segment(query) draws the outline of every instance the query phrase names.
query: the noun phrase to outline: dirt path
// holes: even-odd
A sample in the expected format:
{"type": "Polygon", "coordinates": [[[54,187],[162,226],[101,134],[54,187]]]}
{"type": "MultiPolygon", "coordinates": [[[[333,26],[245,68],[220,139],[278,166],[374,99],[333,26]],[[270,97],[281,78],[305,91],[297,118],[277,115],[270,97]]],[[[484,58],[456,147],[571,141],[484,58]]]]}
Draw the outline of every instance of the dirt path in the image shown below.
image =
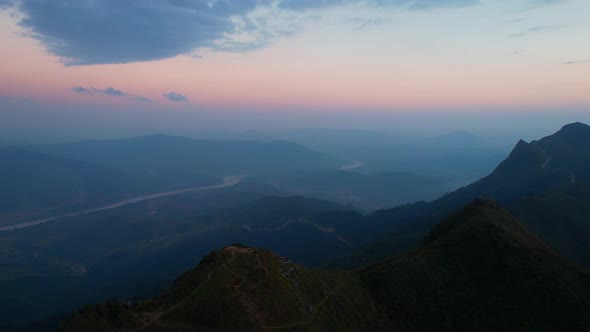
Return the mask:
{"type": "MultiPolygon", "coordinates": [[[[280,226],[275,228],[268,228],[263,230],[271,232],[279,231],[284,229],[288,226],[293,223],[304,223],[310,225],[319,230],[325,233],[334,233],[339,241],[352,248],[353,246],[352,244],[336,232],[336,230],[332,227],[325,227],[316,224],[308,220],[302,219],[293,219],[286,222],[280,226]]],[[[250,227],[244,224],[244,228],[249,231],[253,231],[250,227]]]]}
{"type": "MultiPolygon", "coordinates": [[[[540,167],[542,168],[546,168],[548,167],[550,162],[552,161],[553,157],[548,155],[547,159],[545,161],[540,167]]],[[[571,177],[569,182],[573,184],[576,183],[576,176],[574,172],[570,170],[569,170],[571,177]]],[[[546,155],[546,153],[544,150],[543,153],[544,151],[546,155]]]]}

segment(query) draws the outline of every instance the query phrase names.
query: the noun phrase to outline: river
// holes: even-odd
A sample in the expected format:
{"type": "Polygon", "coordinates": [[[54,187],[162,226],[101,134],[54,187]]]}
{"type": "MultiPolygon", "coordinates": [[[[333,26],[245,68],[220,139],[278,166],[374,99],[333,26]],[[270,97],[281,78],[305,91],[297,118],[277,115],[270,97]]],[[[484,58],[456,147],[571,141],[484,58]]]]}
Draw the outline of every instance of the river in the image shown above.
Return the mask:
{"type": "Polygon", "coordinates": [[[352,164],[346,165],[343,166],[338,169],[342,170],[351,170],[359,168],[366,165],[364,162],[354,160],[352,164]]]}
{"type": "Polygon", "coordinates": [[[186,188],[170,191],[155,193],[132,198],[127,199],[96,208],[89,209],[42,219],[19,223],[0,227],[0,232],[11,231],[29,227],[45,223],[49,221],[66,217],[73,217],[87,214],[116,208],[135,203],[157,198],[190,192],[214,189],[228,188],[237,185],[246,176],[242,175],[235,175],[233,176],[228,176],[223,178],[223,182],[220,184],[207,186],[186,188]]]}

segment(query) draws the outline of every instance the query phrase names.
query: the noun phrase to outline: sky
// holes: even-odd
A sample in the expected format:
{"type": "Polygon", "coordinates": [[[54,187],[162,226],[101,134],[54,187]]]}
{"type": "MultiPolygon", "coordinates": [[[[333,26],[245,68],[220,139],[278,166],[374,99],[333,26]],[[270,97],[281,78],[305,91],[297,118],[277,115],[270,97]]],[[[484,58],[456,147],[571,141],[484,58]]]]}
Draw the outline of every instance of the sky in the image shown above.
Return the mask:
{"type": "Polygon", "coordinates": [[[0,0],[0,137],[39,134],[70,137],[118,135],[156,131],[186,132],[192,130],[226,129],[239,130],[319,126],[404,128],[409,119],[428,124],[421,129],[433,130],[439,122],[478,124],[477,130],[485,130],[489,119],[499,119],[493,125],[499,129],[505,119],[520,119],[519,126],[526,129],[534,122],[556,125],[553,121],[587,120],[590,107],[590,0],[117,0],[0,0]],[[530,120],[533,112],[543,119],[530,120]]]}

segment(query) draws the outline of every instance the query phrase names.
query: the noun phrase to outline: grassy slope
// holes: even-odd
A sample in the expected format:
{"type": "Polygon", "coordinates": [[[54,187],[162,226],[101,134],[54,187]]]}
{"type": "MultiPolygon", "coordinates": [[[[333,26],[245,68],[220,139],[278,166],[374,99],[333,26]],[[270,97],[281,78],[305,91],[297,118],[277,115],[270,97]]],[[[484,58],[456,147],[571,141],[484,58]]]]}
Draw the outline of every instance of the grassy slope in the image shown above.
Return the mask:
{"type": "Polygon", "coordinates": [[[489,201],[477,201],[448,218],[432,231],[422,248],[357,271],[334,271],[305,269],[284,258],[263,250],[236,245],[219,250],[206,257],[199,266],[178,278],[173,288],[163,296],[128,307],[115,303],[87,307],[71,318],[64,327],[64,331],[98,331],[97,326],[149,331],[234,330],[279,329],[310,331],[349,331],[372,330],[419,331],[584,331],[590,323],[590,274],[565,261],[508,214],[489,201]]]}

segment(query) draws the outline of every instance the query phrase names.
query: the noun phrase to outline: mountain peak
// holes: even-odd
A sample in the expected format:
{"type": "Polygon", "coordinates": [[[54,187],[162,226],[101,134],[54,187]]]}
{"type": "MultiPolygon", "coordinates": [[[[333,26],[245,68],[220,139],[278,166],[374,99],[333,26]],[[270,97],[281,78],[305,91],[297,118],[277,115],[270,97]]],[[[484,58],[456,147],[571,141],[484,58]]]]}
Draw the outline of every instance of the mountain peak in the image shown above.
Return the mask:
{"type": "Polygon", "coordinates": [[[527,146],[528,146],[529,142],[528,144],[525,140],[521,139],[517,142],[517,143],[514,149],[521,148],[527,146]]]}
{"type": "Polygon", "coordinates": [[[566,130],[579,129],[590,130],[590,126],[581,122],[575,122],[563,126],[561,130],[566,130]]]}
{"type": "Polygon", "coordinates": [[[531,233],[509,213],[503,209],[494,201],[489,199],[477,198],[470,204],[464,207],[449,217],[443,220],[436,226],[431,231],[425,238],[425,244],[432,244],[436,242],[452,243],[456,242],[469,241],[475,239],[478,241],[500,241],[517,242],[526,247],[535,247],[550,251],[543,242],[531,233]]]}
{"type": "Polygon", "coordinates": [[[575,123],[568,124],[562,127],[560,131],[557,134],[572,136],[574,138],[579,138],[581,134],[582,135],[590,135],[590,126],[580,122],[573,122],[575,123]]]}

